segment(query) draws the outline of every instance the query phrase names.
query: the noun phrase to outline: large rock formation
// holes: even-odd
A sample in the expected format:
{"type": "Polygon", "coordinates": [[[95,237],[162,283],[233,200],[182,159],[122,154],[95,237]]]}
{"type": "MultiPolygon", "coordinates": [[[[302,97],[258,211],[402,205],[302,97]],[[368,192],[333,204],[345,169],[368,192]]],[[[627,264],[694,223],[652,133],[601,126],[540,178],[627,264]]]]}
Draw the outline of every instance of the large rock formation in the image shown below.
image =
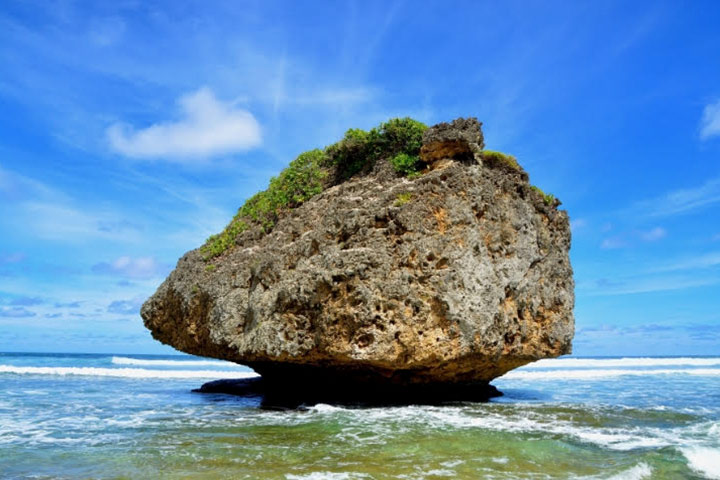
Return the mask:
{"type": "Polygon", "coordinates": [[[474,118],[435,126],[424,132],[421,158],[429,167],[413,180],[397,175],[387,161],[377,161],[372,169],[326,189],[296,208],[286,211],[268,234],[254,226],[237,235],[236,245],[220,256],[209,260],[197,249],[181,257],[176,268],[141,309],[145,323],[157,340],[192,354],[223,359],[248,365],[272,383],[309,381],[382,386],[484,384],[510,370],[535,360],[570,353],[573,333],[573,279],[569,259],[570,231],[567,213],[556,209],[560,202],[529,185],[527,174],[509,157],[484,152],[480,125],[474,118]]]}

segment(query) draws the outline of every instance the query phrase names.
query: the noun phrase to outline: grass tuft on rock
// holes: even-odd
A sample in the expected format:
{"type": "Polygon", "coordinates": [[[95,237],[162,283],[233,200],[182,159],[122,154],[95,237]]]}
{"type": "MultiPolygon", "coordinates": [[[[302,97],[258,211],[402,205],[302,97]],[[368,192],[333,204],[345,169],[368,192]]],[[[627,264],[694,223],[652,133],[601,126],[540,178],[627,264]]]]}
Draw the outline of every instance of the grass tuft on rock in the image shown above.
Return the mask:
{"type": "Polygon", "coordinates": [[[555,202],[556,201],[556,197],[552,194],[546,194],[543,190],[536,186],[531,186],[531,189],[535,191],[541,195],[545,204],[549,206],[552,206],[555,202]]]}
{"type": "Polygon", "coordinates": [[[499,164],[504,165],[515,171],[521,171],[522,169],[517,161],[516,157],[498,151],[488,150],[483,150],[481,154],[483,160],[492,164],[499,164]]]}
{"type": "Polygon", "coordinates": [[[247,200],[227,227],[219,234],[211,236],[201,248],[201,252],[206,260],[220,255],[233,246],[238,236],[254,224],[260,225],[264,232],[269,232],[273,227],[281,211],[286,209],[295,208],[323,190],[323,182],[328,173],[327,168],[323,167],[326,163],[326,155],[323,150],[316,149],[300,154],[279,176],[271,178],[269,188],[258,193],[247,200]]]}
{"type": "Polygon", "coordinates": [[[331,185],[335,181],[344,181],[361,172],[370,170],[378,160],[390,161],[396,171],[411,178],[418,176],[424,166],[418,157],[422,141],[422,135],[428,127],[419,121],[407,117],[392,119],[368,131],[357,129],[349,129],[342,139],[322,150],[317,149],[302,153],[276,177],[272,178],[267,189],[254,195],[245,202],[228,226],[221,232],[208,238],[200,250],[206,261],[219,256],[234,246],[238,236],[256,224],[266,233],[272,230],[282,212],[299,206],[331,185]]]}

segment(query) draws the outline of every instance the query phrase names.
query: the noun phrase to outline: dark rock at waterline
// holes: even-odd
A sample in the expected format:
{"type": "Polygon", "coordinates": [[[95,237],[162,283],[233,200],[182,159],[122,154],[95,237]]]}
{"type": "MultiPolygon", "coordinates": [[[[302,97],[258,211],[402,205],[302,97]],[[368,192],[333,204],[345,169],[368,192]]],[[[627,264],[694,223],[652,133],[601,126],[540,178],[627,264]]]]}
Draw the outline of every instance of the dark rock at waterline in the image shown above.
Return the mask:
{"type": "Polygon", "coordinates": [[[224,379],[208,382],[192,392],[211,394],[226,394],[235,396],[261,398],[261,407],[268,408],[291,409],[323,403],[346,406],[365,407],[413,404],[420,405],[434,405],[455,402],[484,402],[503,394],[495,387],[485,383],[476,383],[445,385],[415,385],[402,387],[397,385],[372,385],[326,378],[318,385],[316,376],[308,381],[290,381],[280,384],[264,381],[261,377],[245,379],[224,379]]]}
{"type": "Polygon", "coordinates": [[[221,379],[208,382],[204,384],[200,387],[191,391],[198,393],[219,393],[250,397],[255,396],[263,396],[264,390],[261,377],[255,378],[233,379],[221,379]]]}

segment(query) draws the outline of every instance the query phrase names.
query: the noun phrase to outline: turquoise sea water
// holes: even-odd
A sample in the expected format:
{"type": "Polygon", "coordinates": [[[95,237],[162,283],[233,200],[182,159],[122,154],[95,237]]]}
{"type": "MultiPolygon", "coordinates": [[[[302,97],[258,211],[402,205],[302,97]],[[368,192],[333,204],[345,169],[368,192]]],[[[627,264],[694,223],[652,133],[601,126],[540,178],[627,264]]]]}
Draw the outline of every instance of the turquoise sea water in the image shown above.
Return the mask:
{"type": "Polygon", "coordinates": [[[720,479],[720,358],[573,358],[543,361],[517,370],[493,382],[506,395],[486,404],[460,403],[442,406],[415,406],[354,409],[322,405],[294,411],[262,410],[258,399],[189,392],[208,380],[253,375],[248,369],[223,362],[186,356],[0,354],[0,478],[73,479],[104,478],[210,478],[313,480],[368,479],[720,479]]]}

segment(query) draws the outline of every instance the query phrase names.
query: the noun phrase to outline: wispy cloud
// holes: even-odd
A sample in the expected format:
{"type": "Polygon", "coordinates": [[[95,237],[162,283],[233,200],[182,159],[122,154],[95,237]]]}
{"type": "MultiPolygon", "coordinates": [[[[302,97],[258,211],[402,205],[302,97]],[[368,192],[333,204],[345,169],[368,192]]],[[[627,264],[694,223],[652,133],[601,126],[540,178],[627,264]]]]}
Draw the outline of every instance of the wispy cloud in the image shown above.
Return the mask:
{"type": "Polygon", "coordinates": [[[638,242],[655,242],[667,236],[667,230],[661,227],[655,227],[648,230],[636,230],[612,236],[604,239],[600,245],[602,249],[615,249],[628,247],[638,242]]]}
{"type": "Polygon", "coordinates": [[[41,182],[27,177],[10,170],[4,168],[0,164],[0,199],[7,202],[20,202],[35,198],[40,198],[54,196],[54,192],[48,187],[41,182]]]}
{"type": "Polygon", "coordinates": [[[686,333],[692,335],[699,335],[705,337],[717,338],[720,333],[720,325],[712,324],[678,324],[648,323],[633,325],[616,325],[604,323],[599,325],[578,327],[576,333],[579,336],[583,337],[606,336],[615,337],[629,335],[645,336],[650,335],[656,336],[675,335],[682,333],[686,333]]]}
{"type": "Polygon", "coordinates": [[[114,124],[106,131],[112,148],[123,155],[134,158],[157,159],[185,162],[217,155],[249,150],[260,145],[261,141],[260,126],[252,114],[231,104],[220,102],[209,88],[203,87],[196,91],[182,96],[178,101],[182,117],[175,121],[158,123],[146,128],[137,130],[122,124],[114,124]]]}
{"type": "Polygon", "coordinates": [[[694,258],[683,259],[655,267],[648,268],[629,275],[622,274],[604,277],[593,280],[577,282],[577,290],[581,295],[596,296],[604,296],[625,295],[672,291],[703,287],[720,284],[720,272],[713,268],[720,264],[720,255],[711,254],[694,258]]]}
{"type": "Polygon", "coordinates": [[[586,227],[587,227],[588,223],[587,220],[580,218],[581,219],[577,219],[571,220],[570,225],[572,232],[574,233],[586,227]]]}
{"type": "Polygon", "coordinates": [[[77,301],[70,301],[72,302],[68,302],[62,303],[64,302],[58,302],[53,305],[57,308],[73,308],[71,309],[80,308],[82,303],[83,302],[77,301]]]}
{"type": "Polygon", "coordinates": [[[661,227],[656,227],[650,230],[639,233],[641,239],[647,242],[653,242],[659,240],[663,238],[667,235],[667,231],[661,227]]]}
{"type": "Polygon", "coordinates": [[[613,236],[603,240],[600,246],[603,249],[614,249],[623,248],[629,245],[627,242],[622,236],[613,236]]]}
{"type": "MultiPolygon", "coordinates": [[[[62,191],[52,188],[41,182],[0,166],[0,199],[13,204],[13,208],[0,217],[0,224],[9,231],[30,233],[34,239],[40,239],[58,241],[65,243],[81,243],[91,239],[100,239],[121,242],[133,241],[138,239],[139,226],[125,220],[121,213],[112,209],[86,205],[62,191]]],[[[16,263],[24,260],[25,256],[19,252],[0,256],[0,263],[16,263]]]]}
{"type": "Polygon", "coordinates": [[[5,264],[12,264],[21,262],[27,257],[22,253],[13,253],[9,254],[0,254],[0,265],[5,264]]]}
{"type": "Polygon", "coordinates": [[[698,186],[690,188],[674,190],[662,196],[640,202],[633,206],[628,213],[635,214],[644,214],[650,217],[662,217],[689,213],[720,202],[720,178],[713,178],[698,186]]]}
{"type": "MultiPolygon", "coordinates": [[[[37,202],[27,202],[21,207],[27,222],[27,226],[38,236],[45,239],[67,242],[82,242],[92,238],[111,238],[120,239],[116,232],[106,230],[101,227],[106,223],[119,221],[115,212],[107,211],[98,211],[91,209],[82,209],[67,203],[37,202]]],[[[126,231],[123,239],[135,235],[136,231],[126,231]]]]}
{"type": "Polygon", "coordinates": [[[19,318],[27,318],[36,316],[36,313],[30,311],[23,307],[16,306],[14,307],[0,307],[0,317],[19,318]]]}
{"type": "Polygon", "coordinates": [[[143,257],[133,258],[129,256],[122,256],[111,262],[102,262],[97,264],[92,267],[92,271],[99,274],[114,275],[134,279],[147,279],[165,275],[169,269],[168,266],[159,262],[153,257],[143,257]]]}
{"type": "Polygon", "coordinates": [[[683,259],[662,265],[653,270],[657,272],[664,272],[688,270],[703,269],[711,268],[720,265],[720,252],[712,252],[702,255],[683,259]]]}
{"type": "Polygon", "coordinates": [[[111,302],[108,306],[107,311],[110,313],[125,315],[138,314],[142,305],[143,301],[141,298],[135,298],[130,300],[119,300],[111,302]]]}
{"type": "Polygon", "coordinates": [[[36,297],[21,296],[11,299],[8,305],[17,306],[34,306],[39,305],[44,303],[43,299],[36,297]]]}
{"type": "Polygon", "coordinates": [[[720,136],[720,100],[707,105],[704,109],[700,124],[700,138],[705,140],[715,136],[720,136]]]}
{"type": "Polygon", "coordinates": [[[703,287],[720,284],[720,251],[716,251],[693,255],[686,255],[673,258],[655,259],[649,264],[639,264],[631,265],[627,273],[617,272],[606,272],[605,276],[592,280],[585,280],[578,282],[577,289],[583,294],[594,296],[626,295],[680,290],[703,287]]]}

